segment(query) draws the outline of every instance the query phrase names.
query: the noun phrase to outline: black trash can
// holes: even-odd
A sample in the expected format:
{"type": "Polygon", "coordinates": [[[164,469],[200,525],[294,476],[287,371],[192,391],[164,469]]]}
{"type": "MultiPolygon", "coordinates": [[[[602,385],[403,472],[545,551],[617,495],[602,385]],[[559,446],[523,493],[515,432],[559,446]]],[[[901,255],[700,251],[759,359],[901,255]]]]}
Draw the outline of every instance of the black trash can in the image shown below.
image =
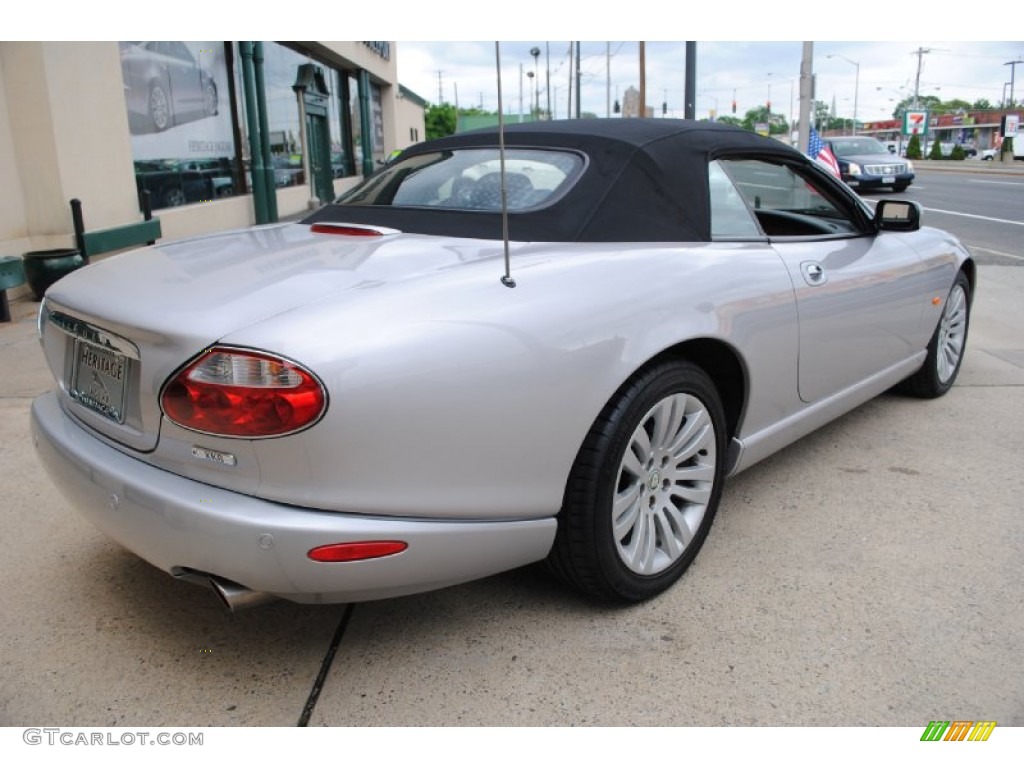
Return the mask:
{"type": "Polygon", "coordinates": [[[35,300],[40,301],[48,287],[64,276],[81,267],[85,264],[79,250],[71,248],[54,249],[28,252],[23,255],[23,265],[27,283],[33,294],[35,300]]]}

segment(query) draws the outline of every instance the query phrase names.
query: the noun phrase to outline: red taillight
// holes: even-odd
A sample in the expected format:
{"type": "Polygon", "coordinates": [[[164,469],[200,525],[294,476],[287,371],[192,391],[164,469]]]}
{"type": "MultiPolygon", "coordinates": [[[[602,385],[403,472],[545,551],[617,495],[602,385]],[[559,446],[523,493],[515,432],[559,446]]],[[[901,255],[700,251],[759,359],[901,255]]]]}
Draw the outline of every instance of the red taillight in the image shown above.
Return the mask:
{"type": "Polygon", "coordinates": [[[378,558],[400,553],[406,549],[408,545],[404,542],[383,540],[384,541],[374,541],[342,543],[320,546],[312,549],[307,553],[309,558],[318,562],[350,562],[378,558]]]}
{"type": "Polygon", "coordinates": [[[320,382],[310,373],[297,364],[269,354],[245,350],[215,347],[206,352],[180,372],[165,386],[160,404],[167,418],[181,426],[205,433],[232,437],[257,438],[284,435],[303,429],[318,420],[326,408],[326,394],[320,382]]]}

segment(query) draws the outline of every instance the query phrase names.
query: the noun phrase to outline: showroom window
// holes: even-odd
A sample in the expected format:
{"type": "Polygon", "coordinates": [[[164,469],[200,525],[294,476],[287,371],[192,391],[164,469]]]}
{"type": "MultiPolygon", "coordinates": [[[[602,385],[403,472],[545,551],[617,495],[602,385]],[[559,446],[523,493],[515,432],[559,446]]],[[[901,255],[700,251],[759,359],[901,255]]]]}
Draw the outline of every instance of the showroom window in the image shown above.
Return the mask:
{"type": "Polygon", "coordinates": [[[264,74],[269,136],[275,183],[278,188],[300,185],[305,183],[303,166],[302,139],[297,97],[293,87],[299,66],[310,62],[311,58],[274,43],[265,43],[264,48],[264,74]]]}
{"type": "Polygon", "coordinates": [[[231,107],[228,49],[222,41],[119,42],[124,90],[140,205],[143,193],[148,192],[152,209],[159,209],[230,196],[242,192],[231,107]]]}

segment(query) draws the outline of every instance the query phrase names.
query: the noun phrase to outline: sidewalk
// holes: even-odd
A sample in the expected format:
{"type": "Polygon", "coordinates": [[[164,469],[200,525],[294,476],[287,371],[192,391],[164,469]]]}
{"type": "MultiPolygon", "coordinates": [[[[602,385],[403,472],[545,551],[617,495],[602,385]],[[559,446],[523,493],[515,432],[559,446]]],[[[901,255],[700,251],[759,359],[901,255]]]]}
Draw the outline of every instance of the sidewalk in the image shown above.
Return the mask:
{"type": "Polygon", "coordinates": [[[982,266],[963,371],[952,393],[931,402],[883,395],[733,479],[725,488],[715,527],[694,567],[676,588],[648,604],[617,609],[595,607],[568,593],[536,567],[437,592],[353,606],[301,606],[281,601],[232,615],[209,592],[168,577],[116,545],[77,514],[48,480],[34,454],[27,416],[33,396],[53,386],[35,337],[35,302],[17,302],[14,322],[0,325],[0,515],[6,553],[0,564],[6,621],[0,623],[0,726],[294,726],[314,689],[321,691],[310,724],[331,726],[520,726],[925,725],[936,717],[985,717],[1005,726],[1024,726],[1024,611],[1020,611],[1024,536],[1022,456],[1024,449],[1024,268],[982,266]]]}
{"type": "Polygon", "coordinates": [[[982,161],[978,159],[967,159],[962,161],[942,160],[932,160],[926,158],[918,160],[913,160],[915,171],[932,171],[991,174],[996,175],[1009,175],[1020,176],[1024,175],[1024,161],[1015,161],[1011,163],[1004,163],[996,161],[982,161]]]}

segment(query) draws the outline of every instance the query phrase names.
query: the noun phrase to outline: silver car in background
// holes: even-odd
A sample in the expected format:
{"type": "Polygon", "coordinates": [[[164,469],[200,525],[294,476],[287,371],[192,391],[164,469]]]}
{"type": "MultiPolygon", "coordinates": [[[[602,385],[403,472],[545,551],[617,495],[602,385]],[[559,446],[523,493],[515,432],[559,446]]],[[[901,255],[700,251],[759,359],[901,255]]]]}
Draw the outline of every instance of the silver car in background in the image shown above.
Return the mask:
{"type": "Polygon", "coordinates": [[[922,226],[915,202],[880,199],[874,213],[847,188],[797,151],[731,126],[672,120],[585,120],[515,125],[506,130],[504,157],[494,129],[414,145],[384,170],[303,221],[160,244],[108,259],[73,273],[50,288],[39,313],[40,339],[57,387],[32,405],[32,428],[39,455],[54,481],[88,519],[127,548],[173,576],[212,585],[232,607],[276,596],[307,604],[367,600],[440,588],[545,559],[565,582],[593,599],[625,603],[652,598],[679,580],[710,531],[725,479],[891,387],[929,398],[950,390],[963,359],[976,274],[969,253],[950,234],[922,226]]]}

